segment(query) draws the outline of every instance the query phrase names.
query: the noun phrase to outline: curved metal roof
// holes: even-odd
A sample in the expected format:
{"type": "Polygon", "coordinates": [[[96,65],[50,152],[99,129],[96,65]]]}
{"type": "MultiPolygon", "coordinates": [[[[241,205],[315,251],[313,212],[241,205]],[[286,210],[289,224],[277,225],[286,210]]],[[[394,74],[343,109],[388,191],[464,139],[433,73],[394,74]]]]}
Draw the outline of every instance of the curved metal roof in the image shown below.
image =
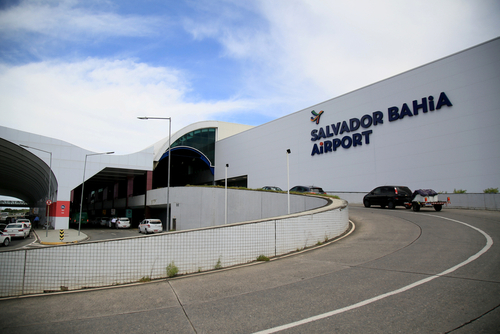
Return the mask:
{"type": "MultiPolygon", "coordinates": [[[[42,201],[48,198],[49,187],[48,183],[50,168],[45,162],[29,151],[15,144],[4,139],[0,138],[0,176],[0,195],[15,197],[25,201],[31,206],[35,206],[38,201],[42,201]]],[[[51,173],[51,190],[57,190],[57,181],[53,173],[51,173]]]]}

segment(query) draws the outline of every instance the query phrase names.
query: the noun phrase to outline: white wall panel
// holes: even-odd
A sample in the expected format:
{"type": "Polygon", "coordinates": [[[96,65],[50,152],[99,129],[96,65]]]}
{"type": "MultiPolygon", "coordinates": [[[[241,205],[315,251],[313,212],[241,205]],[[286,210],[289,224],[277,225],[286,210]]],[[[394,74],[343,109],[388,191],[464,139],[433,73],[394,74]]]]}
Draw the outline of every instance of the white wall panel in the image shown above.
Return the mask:
{"type": "Polygon", "coordinates": [[[318,185],[329,191],[368,191],[376,186],[387,184],[408,185],[411,189],[426,188],[451,192],[455,189],[465,189],[469,192],[480,192],[487,187],[500,187],[500,130],[500,56],[500,38],[442,59],[302,110],[225,139],[216,144],[216,179],[223,179],[224,168],[218,168],[229,162],[228,177],[248,175],[248,186],[253,189],[272,184],[287,189],[286,149],[291,149],[290,160],[290,185],[318,185]],[[377,111],[383,112],[383,124],[373,125],[368,130],[372,130],[369,143],[347,149],[340,148],[335,152],[312,156],[311,130],[370,114],[377,111]],[[442,91],[454,105],[425,113],[420,109],[418,114],[389,122],[388,109],[395,106],[401,109],[405,102],[413,112],[413,100],[421,105],[423,99],[433,95],[435,106],[442,91]],[[310,121],[312,110],[324,112],[318,125],[310,121]]]}

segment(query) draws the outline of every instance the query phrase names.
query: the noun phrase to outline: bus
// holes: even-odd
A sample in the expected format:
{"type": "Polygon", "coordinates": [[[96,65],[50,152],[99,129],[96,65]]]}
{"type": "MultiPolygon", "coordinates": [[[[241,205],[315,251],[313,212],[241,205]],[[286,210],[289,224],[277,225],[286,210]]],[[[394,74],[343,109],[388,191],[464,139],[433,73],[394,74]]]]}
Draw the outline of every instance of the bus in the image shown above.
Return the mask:
{"type": "MultiPolygon", "coordinates": [[[[85,224],[89,223],[89,221],[87,212],[82,212],[81,215],[81,224],[85,224]]],[[[72,216],[71,223],[76,224],[80,223],[79,222],[79,218],[80,214],[78,211],[78,213],[74,213],[72,216]]]]}

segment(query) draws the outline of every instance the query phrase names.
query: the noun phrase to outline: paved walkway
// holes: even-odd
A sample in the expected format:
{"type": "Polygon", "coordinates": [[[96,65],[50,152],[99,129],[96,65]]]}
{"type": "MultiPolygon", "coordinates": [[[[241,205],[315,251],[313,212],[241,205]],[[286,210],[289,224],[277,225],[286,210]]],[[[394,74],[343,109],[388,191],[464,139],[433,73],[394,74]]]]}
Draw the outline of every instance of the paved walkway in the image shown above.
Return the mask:
{"type": "Polygon", "coordinates": [[[88,236],[82,232],[78,233],[78,230],[73,229],[69,229],[59,230],[49,229],[48,231],[40,229],[36,229],[32,231],[34,231],[40,244],[47,245],[58,245],[63,244],[74,243],[82,241],[88,239],[88,236]],[[61,231],[65,232],[62,239],[61,237],[61,231]]]}

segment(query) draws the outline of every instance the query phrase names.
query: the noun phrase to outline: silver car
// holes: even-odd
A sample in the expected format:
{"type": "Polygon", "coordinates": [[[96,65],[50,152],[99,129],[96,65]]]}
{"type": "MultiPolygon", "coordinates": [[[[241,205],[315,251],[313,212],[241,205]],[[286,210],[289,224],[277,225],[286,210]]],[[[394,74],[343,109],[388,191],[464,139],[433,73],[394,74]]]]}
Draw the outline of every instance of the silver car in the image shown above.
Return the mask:
{"type": "Polygon", "coordinates": [[[139,233],[146,233],[144,234],[153,233],[159,233],[163,231],[162,223],[161,220],[157,219],[145,219],[140,223],[139,228],[139,233]]]}

